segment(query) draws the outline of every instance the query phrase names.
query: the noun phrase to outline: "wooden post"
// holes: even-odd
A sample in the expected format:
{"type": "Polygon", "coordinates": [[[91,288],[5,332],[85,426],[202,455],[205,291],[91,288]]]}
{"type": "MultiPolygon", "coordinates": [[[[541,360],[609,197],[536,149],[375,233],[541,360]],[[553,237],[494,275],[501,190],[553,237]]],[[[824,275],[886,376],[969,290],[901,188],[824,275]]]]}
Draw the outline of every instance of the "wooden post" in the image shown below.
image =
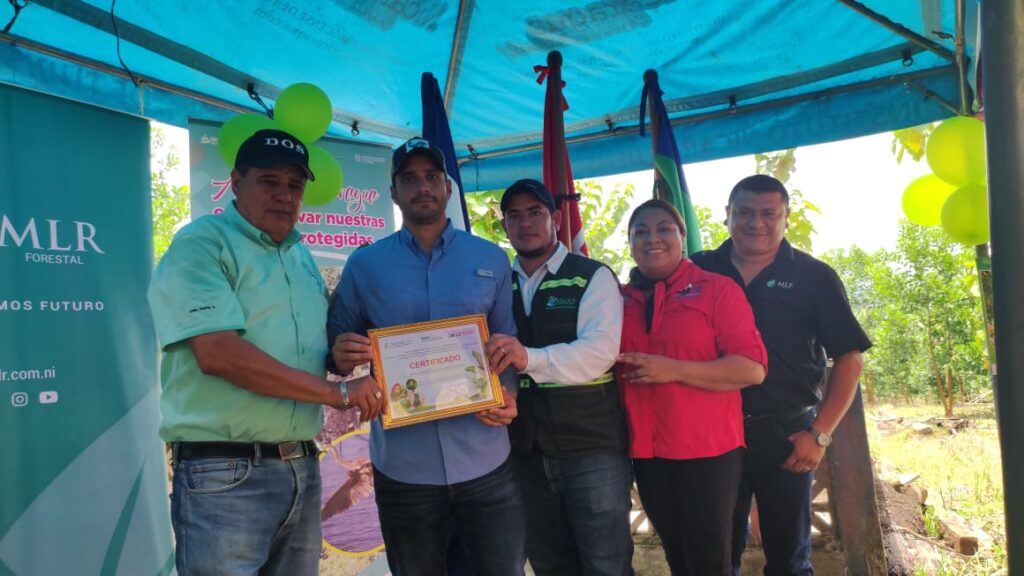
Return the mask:
{"type": "Polygon", "coordinates": [[[857,576],[886,576],[887,570],[882,535],[876,503],[876,496],[866,431],[865,417],[861,393],[859,388],[852,405],[835,432],[834,441],[827,453],[831,474],[831,484],[829,495],[833,517],[833,525],[843,550],[849,575],[857,576]]]}

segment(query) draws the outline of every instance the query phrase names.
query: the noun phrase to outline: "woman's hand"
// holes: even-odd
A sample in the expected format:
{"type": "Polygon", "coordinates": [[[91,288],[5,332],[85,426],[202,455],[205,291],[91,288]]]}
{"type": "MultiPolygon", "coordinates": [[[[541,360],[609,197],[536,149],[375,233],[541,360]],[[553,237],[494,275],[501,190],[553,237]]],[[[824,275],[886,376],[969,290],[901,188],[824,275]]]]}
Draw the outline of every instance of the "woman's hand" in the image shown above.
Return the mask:
{"type": "Polygon", "coordinates": [[[632,352],[619,354],[616,360],[631,367],[624,371],[623,375],[628,382],[645,384],[654,383],[665,383],[679,381],[679,361],[660,355],[632,352]]]}

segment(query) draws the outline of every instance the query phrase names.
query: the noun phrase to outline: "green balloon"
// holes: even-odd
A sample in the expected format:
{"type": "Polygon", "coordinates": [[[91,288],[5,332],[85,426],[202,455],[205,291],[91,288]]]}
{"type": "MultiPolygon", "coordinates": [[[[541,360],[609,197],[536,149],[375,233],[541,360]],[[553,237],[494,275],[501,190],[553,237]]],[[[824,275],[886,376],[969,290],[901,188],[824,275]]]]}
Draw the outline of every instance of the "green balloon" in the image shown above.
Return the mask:
{"type": "Polygon", "coordinates": [[[990,237],[987,188],[981,185],[974,185],[957,189],[948,198],[942,208],[942,227],[953,240],[969,245],[977,245],[987,243],[990,237]]]}
{"type": "Polygon", "coordinates": [[[252,113],[247,113],[234,116],[223,124],[218,134],[218,148],[221,155],[227,165],[233,167],[237,153],[242,143],[257,131],[276,127],[274,121],[265,115],[252,113]]]}
{"type": "Polygon", "coordinates": [[[292,134],[308,144],[314,142],[323,136],[330,124],[333,113],[330,100],[324,91],[312,84],[306,83],[299,83],[286,87],[275,101],[274,118],[284,130],[292,134]]]}
{"type": "Polygon", "coordinates": [[[984,127],[981,121],[971,117],[960,116],[945,120],[933,131],[928,140],[926,148],[926,157],[929,165],[935,174],[947,182],[959,187],[974,185],[983,181],[986,176],[984,127]]]}
{"type": "Polygon", "coordinates": [[[337,198],[342,186],[343,176],[341,167],[334,156],[322,148],[315,146],[308,146],[310,161],[308,162],[316,180],[307,182],[303,199],[304,205],[324,205],[337,198]]]}
{"type": "Polygon", "coordinates": [[[910,221],[923,226],[936,226],[941,224],[941,215],[944,202],[956,188],[933,174],[929,174],[913,180],[906,188],[902,197],[902,205],[904,213],[910,221]]]}

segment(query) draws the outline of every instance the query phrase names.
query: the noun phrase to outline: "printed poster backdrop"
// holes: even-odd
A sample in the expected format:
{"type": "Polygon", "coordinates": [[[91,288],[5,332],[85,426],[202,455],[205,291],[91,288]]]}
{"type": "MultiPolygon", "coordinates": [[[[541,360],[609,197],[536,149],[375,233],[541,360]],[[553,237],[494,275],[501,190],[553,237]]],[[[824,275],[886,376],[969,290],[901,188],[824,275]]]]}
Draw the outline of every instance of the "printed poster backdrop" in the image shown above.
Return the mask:
{"type": "Polygon", "coordinates": [[[174,571],[164,450],[157,434],[158,408],[157,344],[145,297],[152,263],[152,223],[150,205],[149,127],[145,120],[0,84],[0,436],[5,442],[0,454],[0,576],[90,574],[167,575],[174,571]]]}
{"type": "MultiPolygon", "coordinates": [[[[350,253],[360,245],[377,241],[395,230],[393,206],[390,196],[390,149],[383,145],[360,143],[326,137],[314,143],[337,158],[343,172],[343,183],[337,199],[322,206],[303,206],[298,227],[303,241],[310,249],[318,264],[322,266],[342,266],[350,253]]],[[[191,171],[191,212],[193,218],[210,213],[219,213],[234,197],[230,187],[230,168],[224,162],[216,145],[220,124],[192,119],[189,124],[191,171]]]]}
{"type": "MultiPolygon", "coordinates": [[[[322,483],[321,515],[324,536],[320,572],[323,576],[385,576],[389,574],[373,491],[373,480],[368,448],[369,425],[360,426],[355,410],[340,411],[326,406],[324,427],[316,441],[329,450],[320,456],[322,483]]],[[[335,287],[346,258],[360,245],[381,239],[395,230],[393,206],[390,196],[390,149],[384,146],[324,138],[315,143],[335,156],[342,168],[343,182],[337,199],[322,206],[303,206],[298,229],[317,261],[328,286],[335,287]]],[[[230,188],[230,168],[224,162],[216,145],[220,124],[192,119],[189,124],[191,171],[191,218],[219,212],[234,198],[230,188]]]]}

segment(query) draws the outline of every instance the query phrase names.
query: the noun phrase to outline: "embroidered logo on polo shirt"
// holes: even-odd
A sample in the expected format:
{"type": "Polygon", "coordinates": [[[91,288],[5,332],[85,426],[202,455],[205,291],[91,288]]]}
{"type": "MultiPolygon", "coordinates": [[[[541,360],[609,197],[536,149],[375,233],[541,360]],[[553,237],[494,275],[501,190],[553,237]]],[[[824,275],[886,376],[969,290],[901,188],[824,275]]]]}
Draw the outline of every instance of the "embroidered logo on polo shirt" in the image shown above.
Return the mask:
{"type": "Polygon", "coordinates": [[[790,281],[780,281],[775,279],[767,280],[766,287],[769,288],[775,288],[790,289],[794,287],[794,283],[790,281]]]}
{"type": "Polygon", "coordinates": [[[494,278],[494,272],[490,270],[482,269],[476,269],[476,275],[479,277],[494,278]]]}
{"type": "Polygon", "coordinates": [[[556,309],[574,308],[578,302],[578,298],[562,298],[554,296],[550,296],[546,302],[545,306],[547,310],[556,309]]]}
{"type": "Polygon", "coordinates": [[[675,298],[691,298],[696,297],[700,295],[702,291],[702,286],[690,283],[684,288],[676,291],[675,298]]]}

